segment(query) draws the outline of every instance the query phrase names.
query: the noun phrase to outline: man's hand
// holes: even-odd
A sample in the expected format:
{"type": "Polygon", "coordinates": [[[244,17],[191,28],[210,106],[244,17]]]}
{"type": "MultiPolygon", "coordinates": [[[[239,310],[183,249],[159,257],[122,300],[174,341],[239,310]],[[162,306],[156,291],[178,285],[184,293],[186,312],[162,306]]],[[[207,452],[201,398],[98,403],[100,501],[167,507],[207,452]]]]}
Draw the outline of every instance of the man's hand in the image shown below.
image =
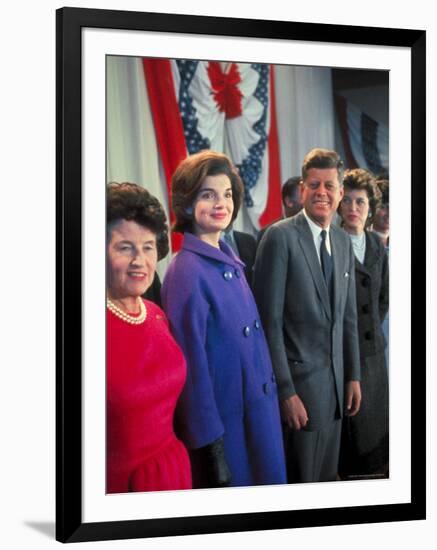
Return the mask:
{"type": "Polygon", "coordinates": [[[308,421],[308,417],[307,412],[304,405],[299,396],[296,394],[289,398],[281,401],[280,403],[281,415],[284,422],[292,429],[299,430],[305,426],[308,421]]]}
{"type": "Polygon", "coordinates": [[[345,412],[347,416],[353,416],[357,414],[360,408],[361,400],[361,390],[359,381],[351,381],[346,383],[346,393],[345,398],[346,410],[345,412]]]}

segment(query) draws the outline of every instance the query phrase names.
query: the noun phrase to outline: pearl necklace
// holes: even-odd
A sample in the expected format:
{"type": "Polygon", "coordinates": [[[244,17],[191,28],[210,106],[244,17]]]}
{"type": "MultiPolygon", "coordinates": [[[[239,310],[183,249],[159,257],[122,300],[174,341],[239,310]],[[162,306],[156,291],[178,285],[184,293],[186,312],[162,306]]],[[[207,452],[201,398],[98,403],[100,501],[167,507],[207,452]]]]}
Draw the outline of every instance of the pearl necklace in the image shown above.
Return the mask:
{"type": "Polygon", "coordinates": [[[128,323],[133,325],[137,325],[142,324],[145,320],[147,316],[147,310],[143,300],[139,299],[140,310],[140,314],[138,316],[134,316],[130,315],[124,311],[115,304],[107,297],[107,308],[116,316],[122,320],[128,323]]]}

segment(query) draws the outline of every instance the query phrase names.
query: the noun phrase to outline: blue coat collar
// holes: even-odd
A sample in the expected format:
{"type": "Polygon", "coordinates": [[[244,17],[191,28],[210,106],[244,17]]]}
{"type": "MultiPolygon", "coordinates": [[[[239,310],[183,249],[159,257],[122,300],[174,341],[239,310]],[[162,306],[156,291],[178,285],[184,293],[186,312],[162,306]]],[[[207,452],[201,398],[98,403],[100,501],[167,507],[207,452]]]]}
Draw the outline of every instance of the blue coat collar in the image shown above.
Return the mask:
{"type": "Polygon", "coordinates": [[[228,244],[220,240],[219,243],[220,249],[218,249],[201,240],[193,234],[185,232],[182,247],[183,250],[187,250],[206,257],[235,267],[239,266],[244,268],[245,264],[238,258],[228,244]]]}

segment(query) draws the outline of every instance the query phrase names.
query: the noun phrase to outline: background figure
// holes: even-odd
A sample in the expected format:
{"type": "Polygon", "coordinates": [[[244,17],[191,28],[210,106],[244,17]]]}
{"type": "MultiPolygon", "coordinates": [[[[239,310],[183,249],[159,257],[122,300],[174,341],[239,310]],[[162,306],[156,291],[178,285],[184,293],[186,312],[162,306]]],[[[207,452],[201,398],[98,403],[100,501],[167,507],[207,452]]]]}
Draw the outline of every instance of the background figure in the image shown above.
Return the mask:
{"type": "Polygon", "coordinates": [[[350,236],[355,254],[356,286],[359,343],[360,351],[362,400],[359,413],[354,417],[344,419],[340,457],[339,474],[344,479],[381,476],[387,476],[388,469],[388,379],[384,356],[385,342],[382,331],[381,324],[388,310],[389,292],[389,276],[387,255],[379,238],[376,234],[366,230],[370,225],[378,205],[380,194],[373,177],[368,171],[361,169],[347,171],[344,180],[344,196],[340,204],[339,212],[343,222],[343,227],[350,236]]]}
{"type": "Polygon", "coordinates": [[[150,286],[142,296],[145,299],[153,302],[157,305],[161,307],[161,298],[160,294],[161,290],[161,282],[159,276],[156,271],[154,276],[152,284],[150,286]]]}
{"type": "Polygon", "coordinates": [[[343,164],[336,152],[323,149],[313,149],[305,156],[302,168],[302,197],[304,209],[294,217],[275,223],[267,232],[259,245],[255,267],[254,289],[267,337],[278,384],[282,417],[286,427],[285,431],[288,478],[289,482],[332,481],[336,479],[340,446],[341,422],[344,412],[352,417],[359,411],[361,397],[359,380],[360,374],[356,308],[354,256],[350,240],[343,230],[330,224],[343,194],[343,164]]]}
{"type": "MultiPolygon", "coordinates": [[[[377,179],[376,182],[381,193],[382,194],[380,203],[376,210],[373,222],[373,231],[380,237],[388,256],[389,254],[389,180],[385,179],[377,179]]],[[[385,353],[387,370],[389,367],[389,312],[388,309],[382,325],[383,334],[385,338],[386,344],[385,353]]]]}
{"type": "MultiPolygon", "coordinates": [[[[295,176],[290,178],[283,184],[281,192],[283,209],[284,214],[283,218],[288,218],[297,214],[303,207],[300,190],[300,186],[301,176],[295,176]]],[[[271,223],[260,230],[257,235],[257,242],[259,243],[266,230],[270,227],[271,223]]]]}
{"type": "Polygon", "coordinates": [[[388,248],[389,244],[389,181],[385,179],[381,180],[375,180],[381,194],[381,200],[374,213],[372,230],[377,233],[385,247],[388,248]]]}
{"type": "Polygon", "coordinates": [[[303,206],[301,196],[300,186],[301,176],[296,176],[291,178],[290,178],[283,184],[282,189],[282,200],[284,211],[284,217],[287,218],[291,217],[295,215],[302,210],[303,206]]]}
{"type": "Polygon", "coordinates": [[[157,261],[168,253],[168,234],[165,214],[159,202],[143,188],[130,183],[108,185],[107,200],[107,453],[107,493],[188,489],[192,487],[189,458],[185,447],[176,437],[173,430],[173,420],[176,403],[186,378],[186,364],[181,350],[170,333],[167,321],[161,309],[153,303],[140,299],[154,279],[157,261]]]}
{"type": "Polygon", "coordinates": [[[187,361],[187,381],[181,396],[177,415],[181,436],[191,450],[194,487],[236,486],[285,483],[286,477],[276,384],[264,335],[252,293],[242,272],[243,264],[228,245],[220,239],[221,232],[228,228],[237,215],[242,198],[243,188],[238,173],[226,156],[207,150],[186,158],[179,166],[172,178],[172,203],[176,221],[174,230],[185,233],[181,251],[173,258],[163,282],[162,297],[164,308],[169,317],[173,333],[184,351],[187,361]]]}
{"type": "Polygon", "coordinates": [[[222,232],[221,238],[228,244],[245,265],[244,270],[249,285],[252,289],[253,271],[256,254],[257,243],[255,238],[253,235],[243,232],[234,230],[231,228],[226,229],[228,230],[222,232]]]}

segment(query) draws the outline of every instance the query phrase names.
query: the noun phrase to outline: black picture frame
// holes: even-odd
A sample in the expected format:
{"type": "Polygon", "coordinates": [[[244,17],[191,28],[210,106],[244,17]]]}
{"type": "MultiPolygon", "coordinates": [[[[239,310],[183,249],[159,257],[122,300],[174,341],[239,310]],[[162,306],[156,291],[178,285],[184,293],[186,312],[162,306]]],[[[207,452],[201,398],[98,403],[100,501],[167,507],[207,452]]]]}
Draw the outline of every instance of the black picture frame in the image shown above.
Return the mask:
{"type": "Polygon", "coordinates": [[[425,519],[426,509],[425,419],[426,415],[425,390],[425,206],[425,78],[426,32],[421,30],[412,30],[210,17],[72,8],[61,8],[56,13],[57,83],[57,201],[57,291],[56,340],[57,344],[56,419],[56,539],[62,542],[70,542],[197,534],[396,521],[425,519]],[[201,34],[336,43],[390,46],[410,49],[412,80],[411,97],[412,117],[411,121],[412,265],[411,312],[412,316],[411,353],[412,376],[411,389],[412,408],[411,427],[411,503],[255,513],[230,514],[207,516],[84,523],[82,519],[82,360],[82,190],[81,186],[82,148],[82,109],[81,86],[82,51],[81,34],[83,28],[121,29],[192,34],[201,34]]]}

